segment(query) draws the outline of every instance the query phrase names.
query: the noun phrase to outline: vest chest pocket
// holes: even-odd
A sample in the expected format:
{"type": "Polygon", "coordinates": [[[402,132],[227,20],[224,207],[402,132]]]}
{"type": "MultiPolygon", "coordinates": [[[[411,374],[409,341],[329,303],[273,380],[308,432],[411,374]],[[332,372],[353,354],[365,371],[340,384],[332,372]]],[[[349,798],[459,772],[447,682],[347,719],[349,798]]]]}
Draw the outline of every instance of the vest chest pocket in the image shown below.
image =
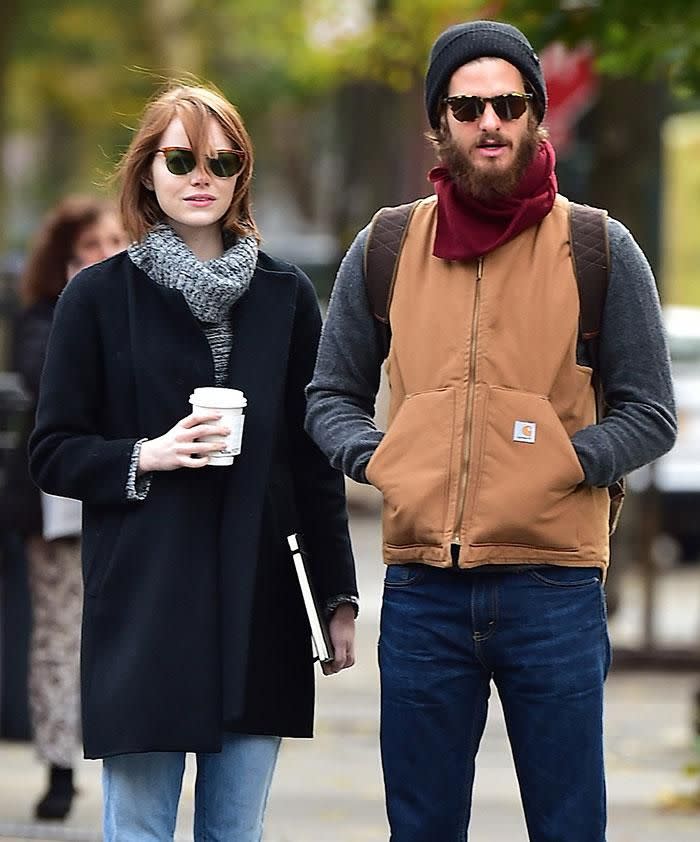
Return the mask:
{"type": "Polygon", "coordinates": [[[455,390],[450,388],[412,394],[406,397],[367,466],[366,478],[383,493],[384,501],[383,524],[385,543],[396,546],[440,545],[443,541],[448,505],[451,455],[454,437],[455,419],[455,390]]]}
{"type": "Polygon", "coordinates": [[[499,387],[490,387],[482,417],[482,444],[473,476],[474,500],[469,527],[469,543],[474,546],[505,545],[547,550],[574,552],[579,549],[577,488],[584,479],[584,474],[569,438],[549,400],[545,396],[499,387]]]}

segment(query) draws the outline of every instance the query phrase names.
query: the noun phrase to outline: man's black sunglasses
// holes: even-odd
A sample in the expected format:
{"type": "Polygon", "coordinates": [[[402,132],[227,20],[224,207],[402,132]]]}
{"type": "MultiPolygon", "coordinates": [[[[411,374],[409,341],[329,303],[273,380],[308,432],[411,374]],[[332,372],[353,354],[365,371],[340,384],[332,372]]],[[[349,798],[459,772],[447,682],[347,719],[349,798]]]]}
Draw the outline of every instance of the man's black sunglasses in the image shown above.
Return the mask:
{"type": "MultiPolygon", "coordinates": [[[[243,154],[238,152],[229,150],[217,150],[216,157],[205,157],[204,160],[207,167],[214,176],[221,178],[230,178],[234,176],[241,170],[243,163],[243,154]]],[[[196,166],[196,160],[193,151],[187,148],[173,147],[164,147],[156,151],[164,155],[166,166],[169,172],[175,175],[185,175],[193,171],[196,166]]]]}
{"type": "Polygon", "coordinates": [[[519,118],[526,112],[528,101],[532,99],[532,93],[519,93],[513,92],[490,97],[483,97],[471,95],[458,95],[445,97],[443,101],[451,108],[454,118],[460,122],[473,122],[483,115],[487,102],[491,104],[498,118],[504,121],[511,121],[519,118]]]}

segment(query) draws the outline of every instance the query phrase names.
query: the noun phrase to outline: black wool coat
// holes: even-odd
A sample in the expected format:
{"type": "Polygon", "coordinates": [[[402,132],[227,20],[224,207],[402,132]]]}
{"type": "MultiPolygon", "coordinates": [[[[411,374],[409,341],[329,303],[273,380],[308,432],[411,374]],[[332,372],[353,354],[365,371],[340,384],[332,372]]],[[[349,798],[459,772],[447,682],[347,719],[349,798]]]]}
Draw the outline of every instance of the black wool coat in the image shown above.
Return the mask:
{"type": "Polygon", "coordinates": [[[227,385],[243,390],[248,400],[242,450],[232,466],[155,472],[145,501],[126,501],[127,474],[135,441],[162,435],[191,410],[187,399],[195,387],[214,384],[214,365],[208,341],[180,292],[157,285],[123,253],[82,271],[66,288],[57,305],[40,391],[36,423],[29,445],[32,477],[46,492],[83,499],[83,569],[85,588],[81,664],[84,749],[88,758],[143,751],[219,751],[222,730],[286,736],[311,736],[314,693],[309,631],[285,536],[296,529],[305,534],[319,596],[357,594],[342,481],[303,430],[306,383],[311,379],[320,329],[319,307],[310,281],[298,268],[261,254],[249,290],[232,308],[233,341],[227,385]]]}

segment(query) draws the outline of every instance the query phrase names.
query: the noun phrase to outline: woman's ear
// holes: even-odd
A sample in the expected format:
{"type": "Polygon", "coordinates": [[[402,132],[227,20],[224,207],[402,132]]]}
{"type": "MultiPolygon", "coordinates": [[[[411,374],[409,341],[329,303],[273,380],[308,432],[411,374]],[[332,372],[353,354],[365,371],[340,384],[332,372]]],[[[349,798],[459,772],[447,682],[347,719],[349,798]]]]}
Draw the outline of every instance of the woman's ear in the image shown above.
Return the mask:
{"type": "Polygon", "coordinates": [[[149,171],[141,176],[141,182],[146,189],[152,192],[154,191],[154,187],[152,177],[149,171]]]}

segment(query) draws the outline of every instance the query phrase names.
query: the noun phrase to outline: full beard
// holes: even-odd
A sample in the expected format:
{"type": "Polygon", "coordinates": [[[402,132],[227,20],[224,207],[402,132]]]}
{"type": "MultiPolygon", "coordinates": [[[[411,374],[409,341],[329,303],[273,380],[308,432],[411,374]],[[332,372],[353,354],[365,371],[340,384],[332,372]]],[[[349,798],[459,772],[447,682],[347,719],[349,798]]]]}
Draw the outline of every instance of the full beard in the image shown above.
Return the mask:
{"type": "MultiPolygon", "coordinates": [[[[531,120],[528,125],[528,130],[518,146],[512,164],[505,169],[476,166],[447,132],[437,146],[439,160],[448,170],[453,180],[461,191],[478,199],[486,201],[492,201],[512,195],[520,182],[525,171],[534,158],[542,139],[537,124],[531,120]]],[[[484,138],[499,139],[498,133],[487,133],[484,138]]]]}

